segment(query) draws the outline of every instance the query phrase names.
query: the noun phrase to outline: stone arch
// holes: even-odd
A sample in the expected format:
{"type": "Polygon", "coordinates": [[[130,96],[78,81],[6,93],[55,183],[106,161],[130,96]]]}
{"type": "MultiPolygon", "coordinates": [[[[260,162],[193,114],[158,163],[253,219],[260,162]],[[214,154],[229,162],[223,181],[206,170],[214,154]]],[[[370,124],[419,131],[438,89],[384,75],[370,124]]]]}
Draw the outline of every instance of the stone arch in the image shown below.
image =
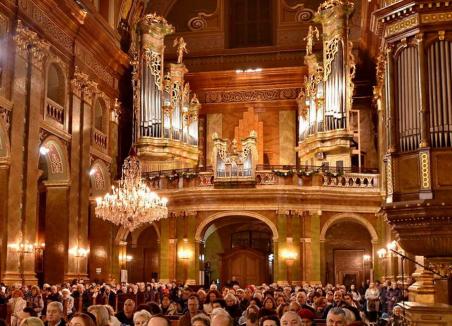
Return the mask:
{"type": "Polygon", "coordinates": [[[97,159],[92,163],[89,174],[90,176],[90,187],[92,196],[100,196],[108,192],[111,186],[110,179],[110,174],[108,168],[103,160],[97,159]]]}
{"type": "Polygon", "coordinates": [[[105,134],[106,134],[108,119],[108,109],[106,101],[101,97],[97,96],[95,100],[93,108],[93,115],[94,127],[98,130],[105,134]]]}
{"type": "Polygon", "coordinates": [[[213,214],[209,216],[200,223],[197,227],[195,235],[195,241],[199,242],[203,240],[203,234],[207,228],[210,223],[218,219],[225,217],[239,218],[245,216],[254,218],[260,220],[268,226],[272,232],[273,236],[273,241],[277,241],[279,238],[279,234],[276,225],[268,218],[260,214],[255,212],[241,211],[223,211],[225,212],[220,212],[213,214]]]}
{"type": "Polygon", "coordinates": [[[10,145],[7,126],[5,122],[0,115],[0,164],[3,160],[4,161],[8,162],[10,155],[10,145]]]}
{"type": "MultiPolygon", "coordinates": [[[[155,222],[150,224],[144,224],[132,232],[132,243],[136,244],[138,240],[139,237],[144,230],[151,226],[153,227],[156,233],[158,238],[157,240],[160,241],[160,231],[156,223],[155,222]]],[[[120,242],[125,241],[126,241],[129,235],[130,231],[124,227],[120,227],[116,235],[115,240],[115,244],[120,244],[120,242]]]]}
{"type": "Polygon", "coordinates": [[[50,61],[47,66],[46,73],[46,97],[56,103],[64,107],[66,102],[67,78],[65,74],[64,70],[61,66],[57,61],[50,61]]]}
{"type": "Polygon", "coordinates": [[[377,243],[379,238],[377,233],[374,227],[368,220],[361,216],[357,214],[353,213],[340,213],[327,220],[323,226],[321,230],[320,237],[320,241],[323,242],[325,241],[326,234],[329,228],[336,223],[344,221],[348,221],[358,223],[363,226],[367,229],[371,237],[371,243],[377,243]]]}
{"type": "Polygon", "coordinates": [[[39,163],[40,169],[44,171],[43,175],[43,179],[50,181],[65,182],[69,182],[70,176],[69,163],[67,153],[67,147],[62,143],[60,139],[54,136],[47,136],[42,143],[40,149],[40,158],[39,163]]]}

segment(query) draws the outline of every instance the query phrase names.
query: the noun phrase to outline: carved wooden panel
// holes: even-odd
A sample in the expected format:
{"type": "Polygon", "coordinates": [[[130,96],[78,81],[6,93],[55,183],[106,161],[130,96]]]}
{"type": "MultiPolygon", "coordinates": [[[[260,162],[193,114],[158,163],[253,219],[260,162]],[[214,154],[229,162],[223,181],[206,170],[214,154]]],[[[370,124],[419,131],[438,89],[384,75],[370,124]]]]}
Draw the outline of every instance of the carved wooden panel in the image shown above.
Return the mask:
{"type": "Polygon", "coordinates": [[[396,175],[398,176],[398,185],[400,193],[408,193],[417,192],[420,186],[419,175],[419,170],[418,155],[410,155],[397,158],[397,171],[396,175]]]}
{"type": "Polygon", "coordinates": [[[268,281],[268,269],[266,256],[262,253],[258,251],[250,249],[234,249],[230,252],[222,256],[222,283],[232,279],[232,275],[236,277],[242,287],[251,284],[261,284],[268,281]]]}

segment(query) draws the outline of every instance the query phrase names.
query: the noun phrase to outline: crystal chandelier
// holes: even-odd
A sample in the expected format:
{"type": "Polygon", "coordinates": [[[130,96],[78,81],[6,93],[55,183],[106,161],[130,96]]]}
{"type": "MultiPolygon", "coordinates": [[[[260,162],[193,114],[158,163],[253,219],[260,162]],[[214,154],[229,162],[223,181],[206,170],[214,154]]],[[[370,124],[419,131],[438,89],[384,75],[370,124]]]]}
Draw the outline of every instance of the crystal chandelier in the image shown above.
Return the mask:
{"type": "Polygon", "coordinates": [[[166,206],[167,202],[167,198],[161,198],[154,192],[142,181],[141,174],[141,164],[135,152],[133,150],[125,160],[122,169],[122,175],[119,181],[118,187],[112,186],[112,192],[107,194],[102,198],[100,197],[96,199],[97,205],[95,209],[95,214],[97,217],[128,229],[132,231],[142,224],[147,223],[151,223],[162,218],[167,218],[168,214],[168,210],[166,206]]]}

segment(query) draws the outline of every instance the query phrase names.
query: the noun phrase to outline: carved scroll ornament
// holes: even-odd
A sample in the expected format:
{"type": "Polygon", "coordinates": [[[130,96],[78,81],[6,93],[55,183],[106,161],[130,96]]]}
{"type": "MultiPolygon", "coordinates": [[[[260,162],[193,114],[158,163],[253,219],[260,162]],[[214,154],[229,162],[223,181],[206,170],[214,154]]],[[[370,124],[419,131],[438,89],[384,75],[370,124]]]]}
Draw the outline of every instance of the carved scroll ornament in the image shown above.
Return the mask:
{"type": "Polygon", "coordinates": [[[154,77],[154,81],[159,90],[162,90],[162,73],[163,75],[162,66],[162,55],[159,53],[154,51],[149,48],[145,50],[144,55],[145,61],[150,70],[151,73],[154,77]]]}

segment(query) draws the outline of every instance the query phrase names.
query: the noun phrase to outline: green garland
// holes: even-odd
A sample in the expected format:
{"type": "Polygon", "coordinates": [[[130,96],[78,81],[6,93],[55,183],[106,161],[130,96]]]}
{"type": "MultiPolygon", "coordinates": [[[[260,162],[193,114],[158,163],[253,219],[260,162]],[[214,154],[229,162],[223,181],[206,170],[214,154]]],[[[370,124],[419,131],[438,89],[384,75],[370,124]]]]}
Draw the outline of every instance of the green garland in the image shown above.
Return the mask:
{"type": "Polygon", "coordinates": [[[197,177],[198,175],[198,173],[194,172],[180,172],[178,175],[183,178],[188,179],[192,179],[197,177]]]}
{"type": "Polygon", "coordinates": [[[169,181],[173,181],[177,179],[179,179],[179,174],[177,173],[173,174],[166,175],[166,177],[169,181]]]}
{"type": "Polygon", "coordinates": [[[316,170],[298,170],[297,173],[298,177],[312,177],[313,175],[318,173],[320,171],[316,170]]]}
{"type": "Polygon", "coordinates": [[[293,170],[272,170],[272,172],[276,175],[280,177],[285,177],[292,176],[293,174],[293,170]]]}

